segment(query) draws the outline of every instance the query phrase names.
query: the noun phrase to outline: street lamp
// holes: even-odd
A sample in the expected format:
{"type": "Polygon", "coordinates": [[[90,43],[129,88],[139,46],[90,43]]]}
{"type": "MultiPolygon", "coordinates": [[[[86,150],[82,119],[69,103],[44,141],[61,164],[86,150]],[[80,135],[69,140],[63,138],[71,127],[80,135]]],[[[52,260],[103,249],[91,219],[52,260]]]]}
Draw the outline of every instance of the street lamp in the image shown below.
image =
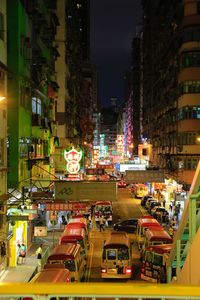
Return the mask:
{"type": "Polygon", "coordinates": [[[6,99],[6,97],[5,96],[1,96],[0,94],[0,101],[2,101],[6,99]]]}

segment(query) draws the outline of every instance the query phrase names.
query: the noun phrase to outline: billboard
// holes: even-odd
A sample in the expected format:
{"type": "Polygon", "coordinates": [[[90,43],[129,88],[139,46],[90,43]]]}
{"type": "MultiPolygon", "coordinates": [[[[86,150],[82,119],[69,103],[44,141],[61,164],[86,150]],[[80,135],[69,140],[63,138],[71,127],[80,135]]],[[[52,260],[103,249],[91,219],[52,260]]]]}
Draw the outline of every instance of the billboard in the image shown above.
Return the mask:
{"type": "Polygon", "coordinates": [[[57,181],[59,182],[55,182],[55,199],[62,200],[71,201],[75,201],[80,200],[89,199],[97,201],[103,200],[112,201],[116,201],[117,197],[117,189],[116,182],[76,182],[68,181],[70,182],[62,181],[57,181]]]}
{"type": "Polygon", "coordinates": [[[139,170],[141,171],[126,170],[125,179],[128,183],[137,183],[154,182],[164,182],[164,171],[162,170],[139,170]]]}

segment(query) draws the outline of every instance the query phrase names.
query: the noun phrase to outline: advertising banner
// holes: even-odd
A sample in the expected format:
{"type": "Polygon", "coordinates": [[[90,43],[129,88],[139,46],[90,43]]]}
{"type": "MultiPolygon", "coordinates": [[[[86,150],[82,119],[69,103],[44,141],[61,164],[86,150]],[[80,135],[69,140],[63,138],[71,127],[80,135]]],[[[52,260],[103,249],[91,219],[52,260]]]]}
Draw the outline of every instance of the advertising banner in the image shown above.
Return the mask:
{"type": "Polygon", "coordinates": [[[88,199],[99,201],[102,200],[112,201],[116,201],[117,197],[117,189],[116,182],[72,182],[58,181],[60,182],[55,182],[55,199],[59,200],[74,201],[88,199]]]}
{"type": "Polygon", "coordinates": [[[140,170],[141,171],[126,170],[126,173],[125,178],[126,182],[131,183],[138,183],[155,182],[164,182],[164,171],[162,170],[144,170],[146,171],[140,170]]]}
{"type": "Polygon", "coordinates": [[[39,227],[34,227],[34,236],[37,237],[46,237],[47,235],[47,227],[45,226],[37,226],[39,227]]]}

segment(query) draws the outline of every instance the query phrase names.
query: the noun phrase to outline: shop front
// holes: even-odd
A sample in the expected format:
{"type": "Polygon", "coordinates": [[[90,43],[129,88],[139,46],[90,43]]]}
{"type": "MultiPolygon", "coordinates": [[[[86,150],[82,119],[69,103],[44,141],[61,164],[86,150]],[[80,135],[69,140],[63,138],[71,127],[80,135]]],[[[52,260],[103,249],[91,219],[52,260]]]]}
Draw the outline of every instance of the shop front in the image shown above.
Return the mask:
{"type": "Polygon", "coordinates": [[[27,234],[28,236],[27,227],[28,217],[26,216],[15,216],[9,224],[9,228],[10,238],[8,244],[8,265],[11,267],[16,267],[17,263],[17,261],[18,245],[22,245],[22,243],[27,247],[27,234]]]}

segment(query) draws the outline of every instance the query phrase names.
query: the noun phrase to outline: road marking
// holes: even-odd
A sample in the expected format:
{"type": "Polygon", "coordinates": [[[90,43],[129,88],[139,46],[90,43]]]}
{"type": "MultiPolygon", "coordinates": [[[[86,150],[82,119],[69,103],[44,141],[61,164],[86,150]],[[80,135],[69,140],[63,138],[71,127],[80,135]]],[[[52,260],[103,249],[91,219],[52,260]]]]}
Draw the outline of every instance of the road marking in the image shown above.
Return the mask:
{"type": "Polygon", "coordinates": [[[94,246],[93,242],[90,242],[90,246],[88,254],[88,259],[89,257],[88,262],[88,266],[86,272],[85,281],[88,282],[89,282],[91,270],[92,265],[92,261],[94,253],[94,246]]]}
{"type": "Polygon", "coordinates": [[[3,281],[7,275],[9,271],[8,270],[4,271],[4,272],[1,277],[0,280],[1,281],[3,281]]]}

